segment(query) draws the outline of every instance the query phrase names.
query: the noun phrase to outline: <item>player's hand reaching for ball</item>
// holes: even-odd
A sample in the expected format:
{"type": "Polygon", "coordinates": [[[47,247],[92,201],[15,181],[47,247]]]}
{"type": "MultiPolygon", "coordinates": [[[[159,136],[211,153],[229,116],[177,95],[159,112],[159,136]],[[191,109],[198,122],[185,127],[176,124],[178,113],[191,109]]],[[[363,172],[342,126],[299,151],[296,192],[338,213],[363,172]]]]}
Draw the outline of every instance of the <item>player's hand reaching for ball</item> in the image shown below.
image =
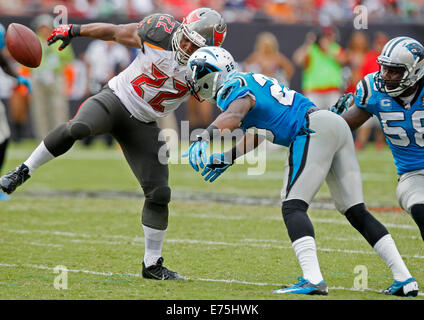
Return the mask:
{"type": "Polygon", "coordinates": [[[51,35],[47,38],[47,42],[49,46],[50,45],[54,43],[58,40],[62,40],[62,43],[59,48],[59,51],[63,50],[66,46],[68,46],[72,39],[72,38],[76,37],[80,35],[80,25],[72,24],[68,24],[70,25],[62,25],[52,31],[51,35]]]}

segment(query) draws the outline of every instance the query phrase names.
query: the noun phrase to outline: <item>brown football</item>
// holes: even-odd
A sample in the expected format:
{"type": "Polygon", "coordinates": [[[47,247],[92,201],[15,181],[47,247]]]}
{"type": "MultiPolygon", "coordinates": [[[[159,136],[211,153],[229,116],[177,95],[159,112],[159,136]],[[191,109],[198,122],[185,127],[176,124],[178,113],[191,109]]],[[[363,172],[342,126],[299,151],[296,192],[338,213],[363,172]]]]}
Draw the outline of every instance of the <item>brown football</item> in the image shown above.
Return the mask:
{"type": "Polygon", "coordinates": [[[39,39],[33,31],[27,27],[21,24],[13,23],[8,26],[6,34],[6,44],[9,51],[13,58],[20,63],[26,66],[31,68],[35,68],[39,66],[41,61],[42,55],[42,48],[39,39]]]}

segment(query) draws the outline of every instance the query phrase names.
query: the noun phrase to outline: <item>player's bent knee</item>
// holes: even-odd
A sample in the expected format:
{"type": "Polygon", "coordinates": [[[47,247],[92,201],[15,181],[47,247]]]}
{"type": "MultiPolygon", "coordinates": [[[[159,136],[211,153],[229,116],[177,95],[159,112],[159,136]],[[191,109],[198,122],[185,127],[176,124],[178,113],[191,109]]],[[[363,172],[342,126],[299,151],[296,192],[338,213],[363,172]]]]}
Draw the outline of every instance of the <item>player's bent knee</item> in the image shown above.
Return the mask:
{"type": "Polygon", "coordinates": [[[80,140],[87,137],[91,135],[91,130],[89,126],[85,123],[81,122],[75,122],[71,121],[67,123],[67,128],[71,137],[76,140],[80,140]]]}
{"type": "Polygon", "coordinates": [[[167,186],[160,186],[151,188],[144,187],[145,197],[146,198],[143,209],[142,216],[142,224],[155,229],[164,230],[167,228],[168,222],[168,214],[169,216],[168,204],[171,198],[171,189],[167,186]]]}
{"type": "Polygon", "coordinates": [[[283,201],[282,208],[282,213],[284,221],[288,231],[289,236],[292,242],[293,242],[305,236],[309,236],[314,237],[314,229],[312,224],[307,214],[308,204],[302,200],[296,199],[291,200],[283,201]]]}
{"type": "Polygon", "coordinates": [[[364,203],[360,203],[353,206],[346,211],[345,215],[348,220],[353,227],[358,230],[372,247],[385,235],[389,234],[388,230],[374,217],[370,213],[366,208],[364,203]]]}
{"type": "Polygon", "coordinates": [[[153,190],[151,198],[151,201],[156,202],[154,203],[166,205],[170,202],[171,198],[171,189],[167,186],[160,186],[162,187],[157,187],[153,190]]]}

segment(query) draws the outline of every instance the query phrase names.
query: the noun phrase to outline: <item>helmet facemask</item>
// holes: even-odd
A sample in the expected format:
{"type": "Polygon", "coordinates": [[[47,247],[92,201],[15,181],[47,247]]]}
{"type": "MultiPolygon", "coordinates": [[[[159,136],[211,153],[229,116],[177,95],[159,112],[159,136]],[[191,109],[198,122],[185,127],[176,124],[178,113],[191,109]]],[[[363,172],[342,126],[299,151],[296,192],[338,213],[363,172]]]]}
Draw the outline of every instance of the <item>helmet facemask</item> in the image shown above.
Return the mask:
{"type": "Polygon", "coordinates": [[[393,97],[398,97],[408,89],[414,86],[424,75],[424,47],[417,41],[408,37],[399,37],[391,40],[385,45],[380,56],[376,60],[380,67],[379,71],[374,76],[375,84],[378,91],[385,93],[393,97]],[[404,74],[398,79],[385,79],[384,74],[393,71],[385,70],[385,68],[402,68],[404,74]]]}
{"type": "Polygon", "coordinates": [[[186,78],[187,83],[192,95],[198,100],[201,101],[207,100],[210,102],[215,103],[217,93],[228,77],[236,72],[236,64],[233,58],[229,52],[222,48],[216,47],[205,47],[197,50],[189,60],[186,78]]]}
{"type": "Polygon", "coordinates": [[[223,83],[221,71],[223,71],[217,67],[206,62],[206,59],[197,58],[191,61],[190,64],[191,76],[186,76],[187,83],[192,94],[198,101],[202,102],[205,100],[212,102],[215,102],[215,98],[219,88],[221,87],[223,83]]]}
{"type": "Polygon", "coordinates": [[[374,76],[375,83],[378,91],[385,93],[393,97],[396,97],[400,95],[414,84],[415,82],[411,81],[409,76],[410,72],[405,65],[395,64],[382,63],[378,60],[379,66],[379,70],[374,76]],[[391,67],[398,68],[403,68],[403,76],[399,79],[386,79],[382,76],[386,73],[383,69],[391,67]]]}
{"type": "Polygon", "coordinates": [[[206,40],[199,34],[195,31],[190,31],[186,25],[182,24],[183,25],[179,26],[172,39],[172,45],[176,61],[181,65],[186,65],[189,58],[190,58],[190,54],[186,53],[180,46],[181,42],[183,36],[197,46],[198,48],[206,46],[206,40]]]}

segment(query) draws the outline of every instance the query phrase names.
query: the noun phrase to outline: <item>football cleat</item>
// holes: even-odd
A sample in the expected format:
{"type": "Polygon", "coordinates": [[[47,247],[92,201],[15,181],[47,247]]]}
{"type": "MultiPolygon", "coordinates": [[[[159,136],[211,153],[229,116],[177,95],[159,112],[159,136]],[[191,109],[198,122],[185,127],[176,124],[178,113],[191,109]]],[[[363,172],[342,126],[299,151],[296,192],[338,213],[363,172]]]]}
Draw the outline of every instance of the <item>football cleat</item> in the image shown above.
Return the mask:
{"type": "Polygon", "coordinates": [[[11,194],[16,188],[22,184],[28,179],[30,178],[29,171],[29,169],[25,164],[21,164],[20,166],[3,176],[0,181],[0,186],[3,191],[8,194],[11,194]]]}
{"type": "Polygon", "coordinates": [[[323,279],[320,283],[319,283],[315,285],[301,276],[297,278],[299,282],[291,286],[284,286],[283,288],[272,291],[277,294],[281,294],[290,293],[295,294],[316,295],[328,295],[328,288],[323,279]]]}
{"type": "Polygon", "coordinates": [[[405,297],[416,297],[418,294],[418,283],[417,283],[415,278],[412,277],[402,282],[395,280],[388,288],[382,291],[383,294],[389,295],[393,295],[405,297]]]}
{"type": "Polygon", "coordinates": [[[142,274],[143,278],[159,280],[173,280],[184,279],[182,276],[175,272],[169,270],[165,267],[163,265],[164,258],[160,257],[155,265],[150,266],[146,267],[143,260],[142,267],[142,274]]]}

